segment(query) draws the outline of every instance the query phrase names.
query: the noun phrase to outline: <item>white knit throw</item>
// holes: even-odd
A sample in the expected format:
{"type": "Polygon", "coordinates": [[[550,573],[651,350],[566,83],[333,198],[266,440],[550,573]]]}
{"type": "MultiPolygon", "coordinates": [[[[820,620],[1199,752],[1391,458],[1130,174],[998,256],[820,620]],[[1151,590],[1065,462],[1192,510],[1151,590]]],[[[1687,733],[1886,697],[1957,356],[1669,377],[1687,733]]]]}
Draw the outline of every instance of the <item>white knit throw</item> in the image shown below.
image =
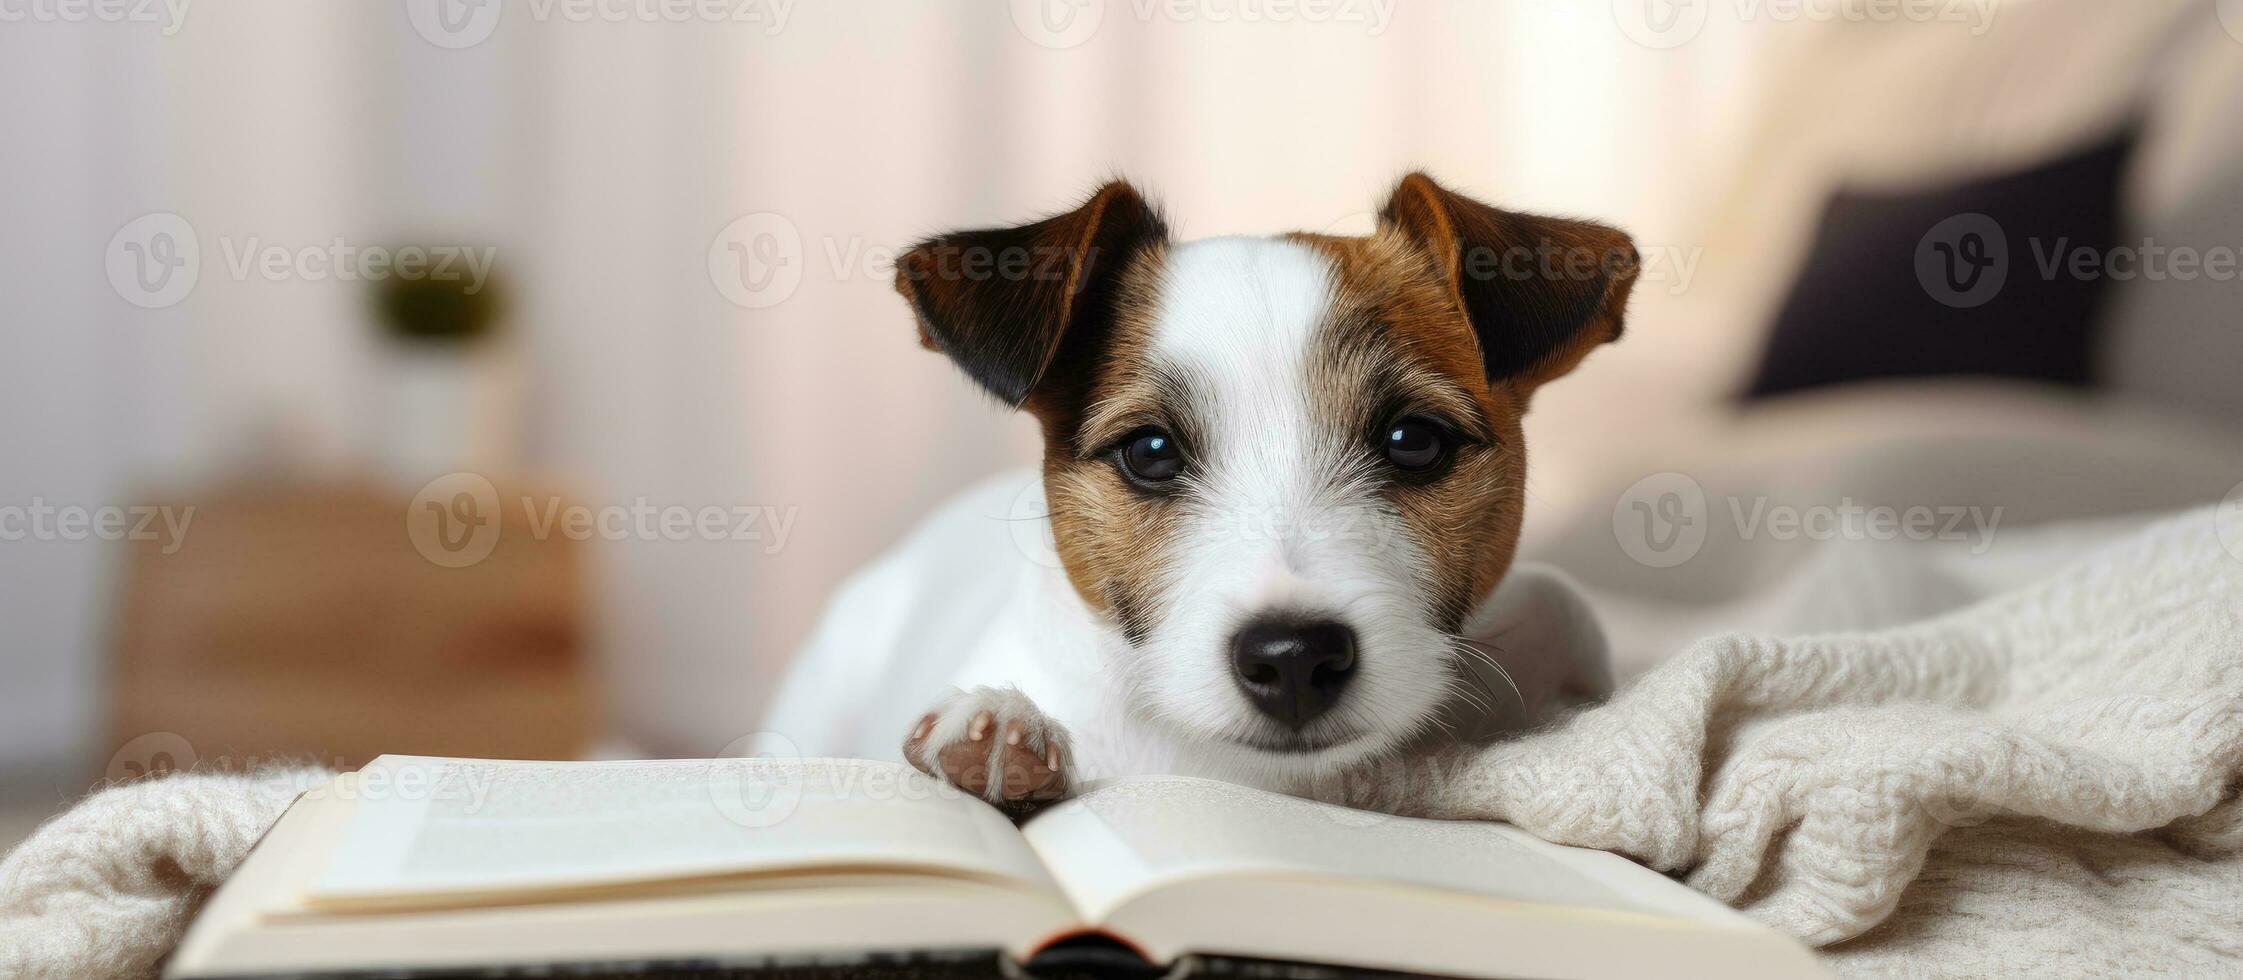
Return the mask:
{"type": "Polygon", "coordinates": [[[2243,555],[2224,548],[2210,508],[2169,518],[2025,587],[1927,622],[1884,631],[1784,639],[1722,636],[1704,640],[1640,678],[1609,702],[1553,730],[1484,750],[1404,789],[1389,783],[1378,792],[1411,796],[1402,808],[1444,817],[1505,819],[1551,840],[1629,854],[1818,947],[1845,973],[1971,976],[2104,975],[2158,971],[2243,975],[2243,590],[2243,555]]]}
{"type": "MultiPolygon", "coordinates": [[[[1492,748],[1409,784],[1407,808],[1449,817],[1506,819],[1552,840],[1631,854],[1818,946],[1845,973],[1979,976],[2243,973],[2243,558],[2223,547],[2210,509],[2171,518],[2026,587],[1916,626],[1866,633],[1783,639],[1724,636],[1705,640],[1559,728],[1492,748]]],[[[292,771],[258,777],[187,775],[108,788],[49,824],[0,863],[0,977],[150,977],[200,898],[238,863],[306,774],[292,771]]],[[[1365,792],[1405,792],[1392,783],[1365,792]]]]}
{"type": "Polygon", "coordinates": [[[317,769],[273,768],[250,774],[180,773],[116,784],[98,791],[43,826],[0,861],[0,977],[30,980],[121,980],[153,977],[204,897],[230,874],[300,790],[324,784],[332,774],[317,769]]]}

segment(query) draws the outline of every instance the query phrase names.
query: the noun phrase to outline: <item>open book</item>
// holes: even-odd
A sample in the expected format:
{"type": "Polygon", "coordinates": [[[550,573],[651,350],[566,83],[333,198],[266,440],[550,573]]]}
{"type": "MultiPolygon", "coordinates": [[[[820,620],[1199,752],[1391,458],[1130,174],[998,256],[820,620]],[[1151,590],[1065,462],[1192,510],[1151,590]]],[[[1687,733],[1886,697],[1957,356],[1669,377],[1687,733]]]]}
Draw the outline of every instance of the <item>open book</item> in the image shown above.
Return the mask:
{"type": "Polygon", "coordinates": [[[994,975],[1000,967],[1120,975],[1183,964],[1185,973],[1271,975],[1272,962],[1458,976],[1824,975],[1806,949],[1667,878],[1611,854],[1552,845],[1505,825],[1390,818],[1203,780],[1160,776],[1101,784],[1017,827],[993,808],[900,765],[863,761],[722,760],[542,763],[388,756],[299,798],[202,912],[166,969],[174,979],[284,975],[476,976],[547,967],[693,976],[994,975]]]}

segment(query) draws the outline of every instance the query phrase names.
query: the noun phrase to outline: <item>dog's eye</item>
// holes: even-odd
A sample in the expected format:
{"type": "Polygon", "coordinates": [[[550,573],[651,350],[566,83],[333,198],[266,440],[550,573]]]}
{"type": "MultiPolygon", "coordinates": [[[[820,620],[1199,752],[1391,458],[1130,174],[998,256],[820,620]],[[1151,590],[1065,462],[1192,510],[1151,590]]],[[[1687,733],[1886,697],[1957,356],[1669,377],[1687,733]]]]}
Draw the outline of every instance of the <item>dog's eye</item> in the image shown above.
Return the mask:
{"type": "Polygon", "coordinates": [[[1146,429],[1133,434],[1120,448],[1119,457],[1122,467],[1128,475],[1143,484],[1160,485],[1174,480],[1182,471],[1184,460],[1175,439],[1166,432],[1156,429],[1146,429]]]}
{"type": "Polygon", "coordinates": [[[1448,455],[1449,441],[1445,431],[1428,419],[1412,416],[1400,419],[1386,427],[1383,442],[1383,449],[1387,460],[1403,471],[1420,472],[1432,469],[1444,461],[1448,455]]]}

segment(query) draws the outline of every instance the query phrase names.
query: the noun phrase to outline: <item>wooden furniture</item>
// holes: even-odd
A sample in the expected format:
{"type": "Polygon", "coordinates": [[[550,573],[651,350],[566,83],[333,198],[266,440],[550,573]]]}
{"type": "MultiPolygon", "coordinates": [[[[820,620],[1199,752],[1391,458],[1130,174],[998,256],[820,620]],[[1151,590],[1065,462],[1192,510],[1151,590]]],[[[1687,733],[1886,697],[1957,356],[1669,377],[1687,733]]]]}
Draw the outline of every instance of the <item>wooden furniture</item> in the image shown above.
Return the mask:
{"type": "Polygon", "coordinates": [[[109,724],[112,773],[151,762],[121,756],[162,751],[175,764],[181,740],[203,767],[245,768],[278,757],[352,767],[384,752],[523,758],[568,758],[582,753],[597,736],[598,699],[585,651],[584,548],[563,536],[537,537],[522,517],[519,488],[510,493],[496,544],[482,560],[447,568],[426,558],[408,536],[409,497],[367,485],[278,483],[238,487],[172,503],[195,508],[186,531],[170,554],[164,541],[131,541],[123,563],[109,724]]]}

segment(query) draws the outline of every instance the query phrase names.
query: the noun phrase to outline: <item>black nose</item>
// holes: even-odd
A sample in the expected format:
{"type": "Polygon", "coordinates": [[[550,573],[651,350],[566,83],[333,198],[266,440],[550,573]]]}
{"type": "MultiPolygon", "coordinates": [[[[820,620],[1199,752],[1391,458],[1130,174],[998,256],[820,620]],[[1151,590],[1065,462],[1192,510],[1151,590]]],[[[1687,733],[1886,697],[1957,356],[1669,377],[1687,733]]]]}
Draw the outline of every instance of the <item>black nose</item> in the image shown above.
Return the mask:
{"type": "Polygon", "coordinates": [[[1232,638],[1232,657],[1237,684],[1264,714],[1297,730],[1332,707],[1355,670],[1355,636],[1347,626],[1333,621],[1289,619],[1263,619],[1250,622],[1232,638]]]}

